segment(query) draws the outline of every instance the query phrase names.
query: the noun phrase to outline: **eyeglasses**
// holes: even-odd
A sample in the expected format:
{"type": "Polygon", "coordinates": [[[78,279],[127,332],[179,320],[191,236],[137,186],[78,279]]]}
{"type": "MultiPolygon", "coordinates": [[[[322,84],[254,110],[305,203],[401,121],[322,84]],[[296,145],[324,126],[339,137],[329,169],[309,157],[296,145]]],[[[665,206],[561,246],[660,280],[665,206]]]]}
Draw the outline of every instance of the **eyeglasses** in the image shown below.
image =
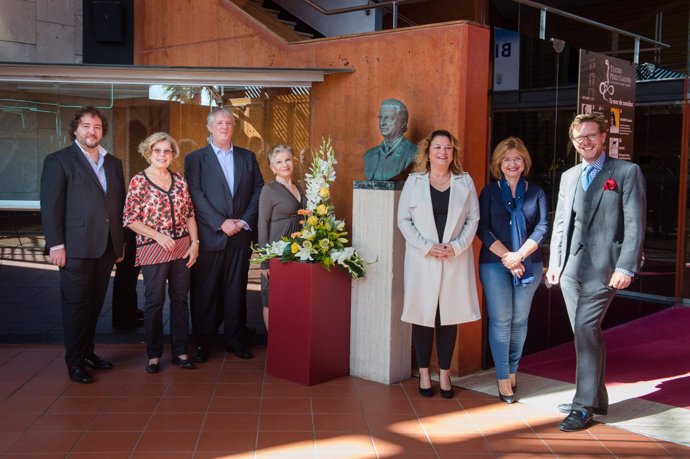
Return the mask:
{"type": "Polygon", "coordinates": [[[155,148],[151,151],[155,154],[170,155],[174,152],[170,149],[161,149],[155,148]]]}
{"type": "Polygon", "coordinates": [[[511,158],[504,158],[502,161],[503,164],[517,163],[518,164],[522,163],[524,161],[522,157],[518,156],[517,157],[511,158]]]}
{"type": "Polygon", "coordinates": [[[595,141],[598,137],[601,134],[597,133],[592,133],[594,134],[583,135],[585,136],[572,137],[571,140],[575,143],[579,145],[581,145],[584,141],[586,139],[591,142],[595,141]]]}

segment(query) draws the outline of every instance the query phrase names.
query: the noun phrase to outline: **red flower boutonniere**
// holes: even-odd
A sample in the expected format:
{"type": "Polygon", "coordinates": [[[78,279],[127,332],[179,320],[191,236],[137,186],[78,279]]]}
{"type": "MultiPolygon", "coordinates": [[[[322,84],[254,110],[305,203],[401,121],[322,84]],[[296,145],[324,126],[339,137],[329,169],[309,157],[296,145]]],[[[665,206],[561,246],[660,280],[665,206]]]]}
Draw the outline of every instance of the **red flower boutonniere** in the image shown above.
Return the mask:
{"type": "Polygon", "coordinates": [[[605,183],[603,189],[606,190],[611,190],[615,191],[616,190],[618,186],[616,181],[612,178],[609,178],[605,183]]]}

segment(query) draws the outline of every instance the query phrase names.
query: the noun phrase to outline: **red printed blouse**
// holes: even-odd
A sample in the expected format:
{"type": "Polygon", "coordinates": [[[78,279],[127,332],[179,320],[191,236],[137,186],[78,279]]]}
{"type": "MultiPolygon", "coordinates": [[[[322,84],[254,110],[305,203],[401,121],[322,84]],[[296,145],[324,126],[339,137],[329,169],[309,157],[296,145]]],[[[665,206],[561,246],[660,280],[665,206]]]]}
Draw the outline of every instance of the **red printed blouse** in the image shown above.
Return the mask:
{"type": "MultiPolygon", "coordinates": [[[[176,240],[184,238],[188,248],[189,234],[187,219],[195,215],[187,184],[183,176],[178,172],[171,172],[171,188],[166,191],[154,184],[142,170],[131,179],[125,204],[123,218],[123,227],[135,222],[140,222],[176,240]]],[[[162,250],[158,253],[157,244],[153,239],[137,234],[136,238],[137,244],[135,266],[171,261],[183,257],[184,253],[177,250],[171,253],[162,250]],[[150,256],[143,257],[142,252],[148,253],[152,250],[156,251],[155,261],[148,261],[150,256]]]]}

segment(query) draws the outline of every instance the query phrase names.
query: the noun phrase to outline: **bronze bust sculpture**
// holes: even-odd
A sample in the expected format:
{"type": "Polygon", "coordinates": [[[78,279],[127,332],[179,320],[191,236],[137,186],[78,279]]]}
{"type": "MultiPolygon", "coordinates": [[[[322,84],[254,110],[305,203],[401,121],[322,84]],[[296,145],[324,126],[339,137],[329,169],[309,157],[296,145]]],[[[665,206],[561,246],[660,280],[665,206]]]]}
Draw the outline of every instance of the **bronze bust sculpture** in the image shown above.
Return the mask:
{"type": "Polygon", "coordinates": [[[365,175],[368,180],[404,180],[417,152],[417,146],[404,138],[403,133],[407,130],[408,112],[404,103],[397,99],[386,99],[381,104],[379,112],[379,128],[383,138],[383,142],[367,151],[364,158],[365,166],[365,175]]]}

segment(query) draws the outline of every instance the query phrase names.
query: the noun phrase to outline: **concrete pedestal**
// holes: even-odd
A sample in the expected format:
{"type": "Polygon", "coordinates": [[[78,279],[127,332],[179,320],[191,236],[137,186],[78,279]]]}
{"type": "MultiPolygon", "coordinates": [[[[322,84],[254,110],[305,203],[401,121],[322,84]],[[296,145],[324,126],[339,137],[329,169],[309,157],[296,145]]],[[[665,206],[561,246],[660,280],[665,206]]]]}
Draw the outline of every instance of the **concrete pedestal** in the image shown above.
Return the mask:
{"type": "Polygon", "coordinates": [[[373,261],[378,257],[378,262],[368,266],[366,277],[353,282],[351,317],[350,348],[350,375],[390,385],[411,376],[411,326],[400,320],[403,304],[403,278],[405,242],[397,227],[397,208],[403,182],[367,181],[354,181],[353,197],[352,243],[364,260],[373,261]]]}

